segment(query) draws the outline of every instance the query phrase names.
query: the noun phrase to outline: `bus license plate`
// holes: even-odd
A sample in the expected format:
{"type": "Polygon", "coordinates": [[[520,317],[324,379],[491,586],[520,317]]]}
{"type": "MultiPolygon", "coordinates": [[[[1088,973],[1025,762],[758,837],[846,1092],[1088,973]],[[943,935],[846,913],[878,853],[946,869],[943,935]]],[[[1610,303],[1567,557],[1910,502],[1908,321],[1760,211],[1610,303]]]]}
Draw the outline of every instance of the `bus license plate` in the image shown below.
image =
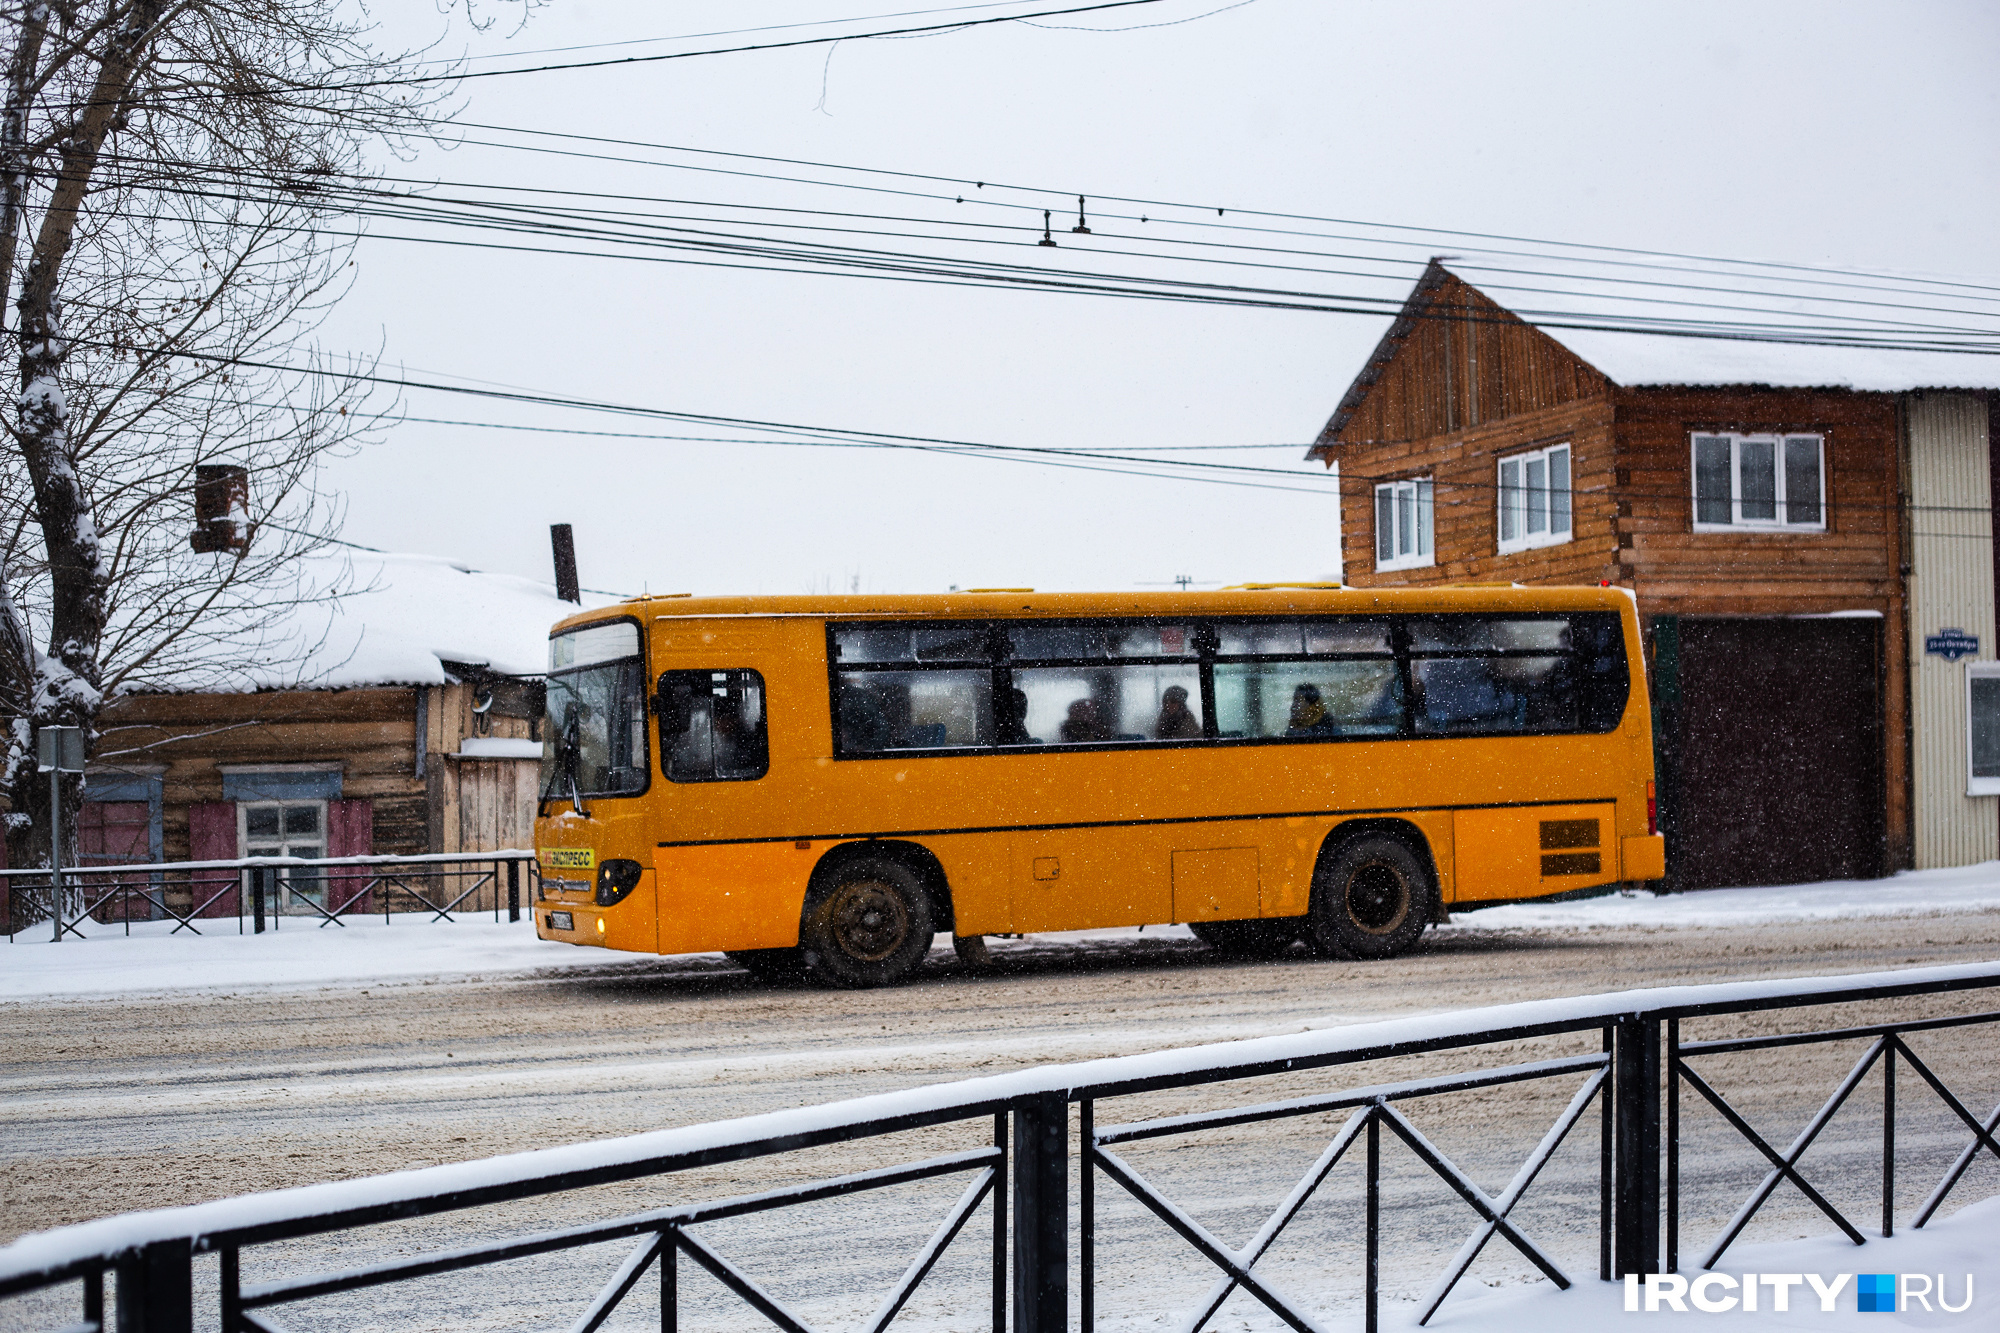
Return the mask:
{"type": "Polygon", "coordinates": [[[570,931],[574,929],[572,913],[565,911],[552,911],[547,914],[548,927],[553,930],[570,931]]]}

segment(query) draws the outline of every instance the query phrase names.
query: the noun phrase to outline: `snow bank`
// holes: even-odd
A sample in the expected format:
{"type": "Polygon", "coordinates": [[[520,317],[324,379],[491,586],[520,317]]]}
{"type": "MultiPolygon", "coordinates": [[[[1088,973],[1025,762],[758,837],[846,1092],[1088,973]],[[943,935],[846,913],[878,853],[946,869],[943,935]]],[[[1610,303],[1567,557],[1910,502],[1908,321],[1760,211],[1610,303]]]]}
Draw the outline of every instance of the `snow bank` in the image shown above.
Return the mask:
{"type": "Polygon", "coordinates": [[[1591,929],[1617,927],[1726,927],[1774,923],[1955,914],[2000,910],[2000,862],[1987,862],[1971,866],[1899,873],[1884,879],[1824,882],[1784,886],[1704,890],[1678,894],[1657,894],[1647,891],[1562,902],[1531,902],[1453,913],[1456,926],[1470,929],[1519,928],[1591,929]]]}
{"type": "Polygon", "coordinates": [[[234,991],[263,988],[307,989],[345,983],[429,980],[590,968],[634,956],[540,940],[527,920],[512,925],[473,915],[434,925],[428,912],[394,916],[386,928],[381,917],[345,917],[346,926],[319,928],[314,917],[285,917],[263,935],[238,934],[238,921],[229,918],[200,920],[201,936],[172,935],[172,921],[133,923],[131,938],[123,936],[123,925],[92,925],[96,937],[53,944],[44,930],[27,932],[10,945],[0,942],[0,1001],[49,996],[133,995],[174,991],[234,991]]]}

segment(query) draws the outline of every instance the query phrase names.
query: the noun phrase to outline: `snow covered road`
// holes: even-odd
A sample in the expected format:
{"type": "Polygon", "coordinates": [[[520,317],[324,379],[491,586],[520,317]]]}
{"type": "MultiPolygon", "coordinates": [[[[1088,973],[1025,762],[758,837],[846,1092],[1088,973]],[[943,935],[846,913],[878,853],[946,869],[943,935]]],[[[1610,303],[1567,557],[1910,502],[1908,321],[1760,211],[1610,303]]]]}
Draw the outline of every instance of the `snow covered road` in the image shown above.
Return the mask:
{"type": "MultiPolygon", "coordinates": [[[[2000,958],[2000,897],[1991,868],[1957,882],[1878,881],[1869,904],[1842,885],[1817,898],[1796,889],[1594,901],[1468,914],[1392,964],[1222,962],[1180,931],[1102,932],[1005,944],[991,973],[971,976],[943,949],[917,986],[851,994],[760,986],[718,958],[636,959],[551,946],[489,923],[236,937],[0,947],[0,1238],[90,1216],[701,1121],[1039,1064],[1528,998],[1757,975],[1803,975],[2000,958]]],[[[914,1195],[861,1215],[802,1216],[723,1233],[731,1252],[830,1320],[865,1311],[936,1209],[914,1195]],[[833,1269],[797,1256],[842,1253],[833,1269]]],[[[1324,1142],[1324,1118],[1164,1142],[1131,1158],[1226,1235],[1248,1234],[1324,1142]]],[[[1491,1188],[1505,1179],[1568,1097],[1569,1086],[1468,1093],[1411,1110],[1426,1132],[1491,1188]]],[[[1100,1228],[1105,1321],[1151,1329],[1143,1310],[1206,1280],[1152,1218],[1117,1204],[1100,1228]]],[[[1854,1050],[1816,1047],[1755,1068],[1717,1060],[1712,1074],[1764,1132],[1783,1143],[1838,1080],[1854,1050]]],[[[1473,1220],[1465,1208],[1392,1152],[1384,1160],[1398,1187],[1389,1287],[1414,1298],[1473,1220]]],[[[1538,1183],[1521,1218],[1569,1264],[1594,1265],[1595,1135],[1581,1130],[1538,1183]]],[[[1692,1247],[1761,1174],[1757,1159],[1707,1110],[1690,1111],[1690,1132],[1715,1154],[1689,1171],[1692,1247]]],[[[1866,1219],[1881,1129],[1867,1089],[1808,1158],[1814,1179],[1866,1219]]],[[[754,1187],[835,1165],[826,1154],[809,1163],[772,1161],[549,1205],[545,1220],[754,1187]]],[[[1960,1140],[1915,1087],[1905,1093],[1906,1212],[1960,1140]]],[[[1352,1188],[1301,1218],[1296,1254],[1272,1262],[1344,1263],[1355,1246],[1352,1188]]],[[[2000,1065],[1990,1031],[1936,1041],[1960,1095],[1985,1110],[2000,1096],[2000,1065]]],[[[544,1268],[541,1283],[509,1284],[509,1306],[525,1324],[561,1323],[575,1290],[544,1268]]],[[[1279,1080],[1099,1112],[1102,1118],[1231,1103],[1327,1085],[1279,1080]]],[[[841,1169],[970,1145],[970,1129],[930,1131],[853,1152],[841,1169]]],[[[1767,1241],[1826,1230],[1795,1194],[1782,1190],[1749,1239],[1767,1241]]],[[[1961,1187],[1966,1202],[2000,1190],[2000,1171],[1983,1162],[1961,1187]]],[[[968,1259],[936,1280],[976,1282],[977,1234],[967,1232],[968,1259]]],[[[1480,1282],[1513,1283],[1508,1255],[1481,1259],[1480,1282]]],[[[1266,1327],[1258,1310],[1233,1305],[1221,1328],[1266,1327]]],[[[941,1307],[918,1305],[905,1318],[943,1328],[941,1307]]],[[[1493,1064],[1554,1053],[1496,1049],[1493,1064]]],[[[1404,1075],[1419,1061],[1345,1080],[1404,1075]]]]}

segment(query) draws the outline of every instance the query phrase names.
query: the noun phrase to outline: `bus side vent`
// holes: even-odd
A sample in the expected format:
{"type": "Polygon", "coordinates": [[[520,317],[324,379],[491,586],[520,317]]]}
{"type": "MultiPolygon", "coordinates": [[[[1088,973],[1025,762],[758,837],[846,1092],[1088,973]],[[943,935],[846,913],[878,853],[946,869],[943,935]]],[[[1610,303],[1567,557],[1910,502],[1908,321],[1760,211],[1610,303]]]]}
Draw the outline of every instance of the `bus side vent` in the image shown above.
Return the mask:
{"type": "Polygon", "coordinates": [[[1598,851],[1581,851],[1569,849],[1594,848],[1599,845],[1599,821],[1594,819],[1540,821],[1541,873],[1543,877],[1578,875],[1593,875],[1601,873],[1601,857],[1598,851]]]}

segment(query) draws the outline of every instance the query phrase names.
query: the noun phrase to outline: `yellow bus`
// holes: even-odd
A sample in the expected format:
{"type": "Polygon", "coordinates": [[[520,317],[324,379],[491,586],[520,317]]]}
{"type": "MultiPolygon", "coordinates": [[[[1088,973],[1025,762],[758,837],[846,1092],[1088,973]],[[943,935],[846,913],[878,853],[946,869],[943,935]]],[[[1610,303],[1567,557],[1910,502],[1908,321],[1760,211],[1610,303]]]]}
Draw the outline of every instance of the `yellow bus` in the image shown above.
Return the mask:
{"type": "Polygon", "coordinates": [[[801,970],[836,986],[886,985],[911,976],[941,931],[974,956],[985,936],[1180,922],[1220,949],[1253,956],[1304,946],[1323,956],[1376,960],[1404,952],[1450,910],[1662,877],[1665,864],[1653,808],[1653,756],[1638,618],[1625,592],[1599,588],[1447,588],[1376,590],[1262,585],[1217,592],[1042,594],[1022,589],[895,597],[647,597],[570,617],[552,631],[537,856],[536,930],[545,939],[663,955],[721,950],[761,975],[801,970]]]}

